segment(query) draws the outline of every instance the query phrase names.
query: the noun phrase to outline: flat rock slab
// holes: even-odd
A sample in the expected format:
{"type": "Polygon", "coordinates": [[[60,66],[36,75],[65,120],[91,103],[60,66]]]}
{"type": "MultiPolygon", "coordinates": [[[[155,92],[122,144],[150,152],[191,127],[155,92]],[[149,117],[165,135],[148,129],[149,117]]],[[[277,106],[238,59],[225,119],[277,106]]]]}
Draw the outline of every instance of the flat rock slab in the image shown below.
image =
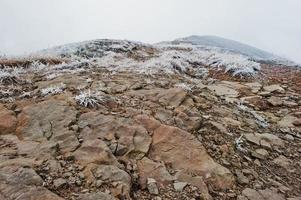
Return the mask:
{"type": "Polygon", "coordinates": [[[11,133],[15,131],[17,122],[14,112],[11,111],[6,108],[2,105],[0,105],[0,135],[2,134],[6,134],[11,133]]]}
{"type": "Polygon", "coordinates": [[[58,142],[61,152],[67,152],[75,150],[79,145],[79,143],[73,131],[69,130],[68,126],[73,122],[77,121],[76,120],[77,111],[73,107],[69,106],[66,102],[58,100],[48,100],[37,104],[33,104],[23,108],[22,112],[18,117],[18,126],[16,130],[17,134],[21,139],[28,140],[38,141],[42,142],[45,141],[49,141],[58,142]]]}
{"type": "Polygon", "coordinates": [[[237,97],[239,93],[238,91],[232,88],[228,85],[224,84],[217,84],[213,85],[207,86],[208,89],[213,92],[218,96],[224,96],[233,97],[237,97]]]}

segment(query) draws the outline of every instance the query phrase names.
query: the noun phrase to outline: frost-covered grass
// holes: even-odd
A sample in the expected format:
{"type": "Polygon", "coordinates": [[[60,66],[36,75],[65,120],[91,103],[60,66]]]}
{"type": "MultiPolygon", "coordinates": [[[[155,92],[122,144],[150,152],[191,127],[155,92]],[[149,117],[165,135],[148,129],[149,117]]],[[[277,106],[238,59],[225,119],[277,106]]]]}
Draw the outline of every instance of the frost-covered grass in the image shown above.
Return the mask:
{"type": "Polygon", "coordinates": [[[223,70],[227,73],[229,73],[233,75],[234,76],[242,76],[240,77],[247,76],[254,76],[261,68],[260,64],[256,62],[250,60],[246,57],[241,55],[233,54],[228,54],[216,53],[208,57],[207,62],[206,64],[219,70],[223,70]]]}
{"type": "Polygon", "coordinates": [[[111,52],[97,60],[97,65],[103,66],[112,71],[131,71],[144,74],[156,74],[160,73],[171,74],[185,74],[189,73],[191,76],[191,72],[197,77],[203,77],[206,72],[206,67],[218,70],[224,70],[225,73],[229,73],[235,76],[254,76],[260,69],[260,64],[254,61],[249,60],[247,57],[229,52],[220,52],[215,49],[206,49],[191,47],[174,47],[174,46],[167,48],[165,45],[163,48],[157,47],[159,50],[157,54],[151,58],[142,61],[138,61],[119,53],[111,52]]]}
{"type": "Polygon", "coordinates": [[[242,102],[237,105],[238,109],[246,113],[248,113],[252,115],[255,119],[255,121],[260,127],[265,128],[269,126],[268,121],[263,117],[257,113],[257,112],[250,108],[242,104],[244,103],[242,102]]]}
{"type": "Polygon", "coordinates": [[[0,98],[12,96],[11,95],[14,93],[8,89],[4,90],[0,89],[0,98]]]}
{"type": "MultiPolygon", "coordinates": [[[[100,68],[104,68],[112,73],[125,72],[131,72],[150,75],[173,75],[171,74],[187,75],[196,78],[202,78],[207,75],[209,69],[222,70],[226,73],[230,73],[234,76],[255,76],[260,69],[260,64],[242,55],[220,50],[217,48],[206,48],[195,45],[173,45],[169,44],[159,45],[148,45],[140,43],[121,40],[96,40],[66,45],[38,52],[36,55],[31,55],[29,58],[31,61],[28,67],[24,69],[28,74],[35,73],[41,75],[50,80],[64,74],[70,74],[79,73],[100,68]],[[44,55],[45,60],[41,59],[44,55]]],[[[11,77],[11,81],[15,80],[16,76],[6,70],[0,72],[0,82],[4,81],[4,77],[11,77]]]]}
{"type": "Polygon", "coordinates": [[[236,149],[240,151],[241,152],[245,153],[248,151],[244,148],[243,147],[243,136],[242,134],[239,138],[235,139],[234,144],[236,149]]]}
{"type": "Polygon", "coordinates": [[[192,91],[191,85],[190,87],[188,84],[184,83],[178,83],[180,84],[175,84],[175,87],[184,89],[185,91],[190,92],[192,91]]]}
{"type": "Polygon", "coordinates": [[[20,68],[2,68],[4,69],[0,69],[0,83],[5,84],[15,84],[19,82],[20,75],[25,72],[24,71],[24,70],[20,68]]]}
{"type": "Polygon", "coordinates": [[[93,92],[92,93],[89,89],[88,91],[81,91],[80,94],[74,97],[75,101],[80,105],[89,108],[87,107],[92,107],[92,108],[96,107],[100,104],[105,102],[104,98],[100,94],[93,92]]]}
{"type": "Polygon", "coordinates": [[[61,84],[52,86],[50,86],[46,88],[41,89],[41,92],[42,96],[45,96],[58,94],[62,93],[66,87],[66,85],[62,83],[61,84]]]}

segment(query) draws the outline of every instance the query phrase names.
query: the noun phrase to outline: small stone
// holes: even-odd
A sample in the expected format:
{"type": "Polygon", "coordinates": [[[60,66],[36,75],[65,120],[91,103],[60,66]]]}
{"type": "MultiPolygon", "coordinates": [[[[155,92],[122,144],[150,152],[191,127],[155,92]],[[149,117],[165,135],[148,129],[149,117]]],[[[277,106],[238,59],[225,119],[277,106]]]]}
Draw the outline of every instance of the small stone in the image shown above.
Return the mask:
{"type": "Polygon", "coordinates": [[[254,162],[257,166],[261,166],[261,164],[259,160],[257,159],[256,158],[254,162]]]}
{"type": "Polygon", "coordinates": [[[95,184],[97,186],[95,187],[100,187],[103,183],[103,181],[101,180],[97,180],[95,184]]]}
{"type": "Polygon", "coordinates": [[[273,97],[270,97],[267,101],[273,106],[281,106],[283,103],[281,98],[279,97],[271,96],[273,97]]]}
{"type": "Polygon", "coordinates": [[[82,184],[83,183],[79,180],[78,180],[75,182],[77,186],[81,186],[82,184]]]}
{"type": "Polygon", "coordinates": [[[79,128],[77,125],[73,125],[72,127],[71,125],[71,129],[76,132],[80,129],[79,128]]]}
{"type": "Polygon", "coordinates": [[[83,180],[84,178],[85,180],[85,176],[84,173],[80,172],[79,174],[78,172],[78,177],[83,180]]]}
{"type": "Polygon", "coordinates": [[[260,183],[255,183],[254,186],[255,189],[262,189],[262,184],[260,183]]]}
{"type": "Polygon", "coordinates": [[[73,155],[69,153],[65,156],[65,159],[68,161],[73,161],[74,159],[74,155],[73,155]]]}
{"type": "Polygon", "coordinates": [[[71,172],[67,172],[63,174],[63,176],[64,178],[68,178],[72,176],[72,173],[71,172]]]}
{"type": "Polygon", "coordinates": [[[298,103],[291,101],[283,101],[283,105],[286,107],[290,107],[290,108],[298,106],[298,103]]]}
{"type": "Polygon", "coordinates": [[[236,169],[236,174],[238,183],[242,185],[245,185],[249,184],[249,181],[247,177],[243,175],[243,173],[237,170],[236,169]]]}
{"type": "Polygon", "coordinates": [[[66,180],[62,178],[57,178],[59,179],[55,179],[53,182],[54,187],[58,189],[58,188],[62,188],[67,186],[67,184],[68,184],[66,180]]]}
{"type": "Polygon", "coordinates": [[[247,188],[242,191],[242,195],[246,197],[250,200],[264,200],[264,199],[256,190],[248,188],[247,188]]]}
{"type": "Polygon", "coordinates": [[[148,178],[147,181],[147,187],[150,194],[158,195],[159,193],[159,191],[157,185],[156,180],[151,178],[148,178]]]}
{"type": "Polygon", "coordinates": [[[274,191],[270,189],[267,189],[263,190],[259,190],[259,192],[263,198],[265,200],[285,200],[284,196],[276,191],[274,191]]]}
{"type": "Polygon", "coordinates": [[[267,149],[271,149],[271,147],[270,143],[269,143],[265,140],[261,140],[260,143],[263,148],[267,149]]]}
{"type": "Polygon", "coordinates": [[[248,142],[258,145],[260,145],[260,137],[258,135],[250,134],[246,134],[245,137],[248,142]]]}
{"type": "Polygon", "coordinates": [[[245,196],[239,195],[237,198],[237,200],[248,200],[245,196]]]}
{"type": "Polygon", "coordinates": [[[256,149],[256,150],[252,152],[252,156],[259,159],[265,159],[269,154],[267,150],[263,149],[256,149]]]}
{"type": "Polygon", "coordinates": [[[301,118],[293,122],[293,125],[296,126],[301,126],[301,118]]]}
{"type": "Polygon", "coordinates": [[[236,194],[234,193],[227,193],[227,196],[231,198],[235,198],[236,196],[236,194]]]}
{"type": "Polygon", "coordinates": [[[280,156],[274,159],[273,162],[274,163],[277,165],[282,167],[286,169],[288,168],[290,164],[290,160],[284,156],[282,155],[280,155],[280,156]]]}
{"type": "Polygon", "coordinates": [[[301,196],[299,197],[286,198],[288,199],[286,200],[301,200],[301,196]]]}
{"type": "Polygon", "coordinates": [[[294,141],[294,137],[292,135],[288,134],[287,134],[283,137],[288,141],[294,141]]]}
{"type": "Polygon", "coordinates": [[[263,88],[266,92],[271,92],[269,93],[276,92],[283,92],[284,90],[280,85],[274,84],[276,85],[272,85],[266,86],[263,88]]]}
{"type": "Polygon", "coordinates": [[[223,165],[226,166],[230,166],[231,165],[227,160],[223,159],[221,160],[223,165]]]}
{"type": "Polygon", "coordinates": [[[184,191],[183,190],[187,185],[187,183],[185,182],[175,182],[173,185],[175,190],[178,192],[184,191]]]}

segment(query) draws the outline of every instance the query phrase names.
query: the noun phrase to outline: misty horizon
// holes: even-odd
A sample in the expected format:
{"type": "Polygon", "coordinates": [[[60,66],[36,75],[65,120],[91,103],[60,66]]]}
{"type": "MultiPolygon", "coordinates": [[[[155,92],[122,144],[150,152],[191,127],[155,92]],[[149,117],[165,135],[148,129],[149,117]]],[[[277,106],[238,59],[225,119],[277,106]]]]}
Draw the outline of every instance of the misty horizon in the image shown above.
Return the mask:
{"type": "Polygon", "coordinates": [[[98,1],[94,0],[84,1],[73,1],[69,0],[55,1],[46,0],[42,1],[32,0],[25,1],[17,0],[1,0],[0,5],[0,53],[10,55],[16,55],[28,53],[60,45],[97,39],[118,39],[136,41],[153,44],[164,41],[168,41],[193,35],[212,35],[240,42],[289,59],[301,63],[301,24],[295,19],[301,19],[301,14],[297,11],[301,6],[301,2],[296,0],[286,2],[278,0],[274,1],[268,0],[264,2],[257,0],[251,2],[234,0],[230,0],[226,2],[217,0],[211,1],[201,1],[189,0],[184,2],[177,0],[173,1],[169,0],[163,1],[156,0],[151,2],[134,0],[122,1],[98,1]]]}

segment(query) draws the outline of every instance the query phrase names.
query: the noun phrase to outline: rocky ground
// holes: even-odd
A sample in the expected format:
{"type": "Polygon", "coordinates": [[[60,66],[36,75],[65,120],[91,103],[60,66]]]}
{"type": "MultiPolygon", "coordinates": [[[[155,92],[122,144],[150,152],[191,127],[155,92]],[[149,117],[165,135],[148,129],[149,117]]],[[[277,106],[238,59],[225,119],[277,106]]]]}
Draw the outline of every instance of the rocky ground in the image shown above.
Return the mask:
{"type": "MultiPolygon", "coordinates": [[[[114,73],[102,68],[97,68],[87,71],[83,70],[72,74],[64,73],[59,76],[50,78],[38,73],[29,73],[19,77],[10,76],[1,79],[0,132],[0,199],[37,200],[43,199],[47,200],[142,199],[184,199],[195,200],[199,199],[278,200],[301,200],[301,111],[300,70],[292,68],[283,71],[281,67],[266,65],[258,77],[248,79],[234,78],[229,75],[211,71],[206,78],[198,79],[178,74],[162,74],[150,75],[126,72],[114,73]]],[[[52,65],[61,61],[46,61],[52,65]]],[[[7,66],[11,62],[5,61],[7,66]]]]}

